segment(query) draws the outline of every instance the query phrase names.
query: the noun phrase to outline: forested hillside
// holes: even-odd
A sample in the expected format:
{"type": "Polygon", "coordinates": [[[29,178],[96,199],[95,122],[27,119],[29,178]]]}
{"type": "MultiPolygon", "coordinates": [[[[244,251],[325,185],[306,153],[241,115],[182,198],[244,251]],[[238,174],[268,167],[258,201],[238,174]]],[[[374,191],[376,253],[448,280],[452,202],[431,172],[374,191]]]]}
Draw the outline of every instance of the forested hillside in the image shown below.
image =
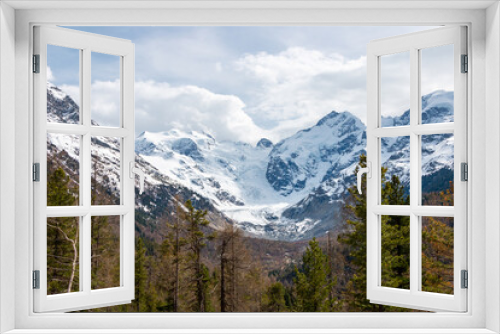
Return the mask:
{"type": "MultiPolygon", "coordinates": [[[[310,240],[293,242],[268,240],[249,237],[227,220],[219,230],[211,228],[208,210],[198,208],[190,198],[171,198],[176,204],[175,210],[159,218],[156,224],[157,233],[150,233],[141,222],[141,209],[137,210],[135,277],[136,298],[131,304],[92,310],[92,312],[326,312],[349,311],[402,311],[396,308],[370,304],[366,297],[366,199],[351,186],[340,229],[310,240]]],[[[78,218],[49,218],[48,223],[48,294],[77,291],[79,281],[78,218]]],[[[453,219],[427,218],[423,220],[423,290],[445,293],[453,293],[453,219]]],[[[92,289],[119,286],[119,217],[94,217],[92,225],[92,289]]],[[[389,216],[382,218],[382,256],[383,260],[382,285],[390,287],[409,288],[409,218],[389,216]]],[[[77,202],[76,183],[72,182],[65,169],[58,167],[48,169],[48,205],[71,205],[77,202]]],[[[390,180],[384,181],[382,197],[384,204],[407,204],[409,200],[403,185],[395,175],[390,180]]],[[[452,205],[453,184],[449,190],[426,194],[425,201],[437,205],[452,205]]],[[[96,191],[103,201],[113,201],[105,191],[96,191]]],[[[359,167],[365,166],[365,156],[361,155],[359,167]]]]}

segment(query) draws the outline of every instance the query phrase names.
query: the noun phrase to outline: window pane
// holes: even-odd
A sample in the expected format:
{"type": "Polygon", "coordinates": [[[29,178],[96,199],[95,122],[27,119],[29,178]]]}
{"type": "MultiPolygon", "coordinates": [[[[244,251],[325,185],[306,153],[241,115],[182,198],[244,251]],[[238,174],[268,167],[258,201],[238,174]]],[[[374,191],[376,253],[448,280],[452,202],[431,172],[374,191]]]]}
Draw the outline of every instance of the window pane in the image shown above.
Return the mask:
{"type": "Polygon", "coordinates": [[[63,217],[59,218],[47,218],[47,294],[49,295],[81,291],[79,290],[79,247],[80,217],[63,217]]]}
{"type": "Polygon", "coordinates": [[[92,289],[98,289],[116,287],[120,287],[120,216],[96,216],[91,218],[92,228],[91,227],[92,239],[92,284],[91,282],[92,289]]]}
{"type": "Polygon", "coordinates": [[[120,71],[121,65],[119,56],[109,55],[100,53],[92,52],[91,61],[92,66],[91,71],[91,117],[94,125],[116,127],[120,127],[121,93],[120,71]]]}
{"type": "Polygon", "coordinates": [[[79,183],[80,179],[79,175],[80,169],[79,161],[80,147],[80,136],[75,135],[55,134],[49,133],[47,136],[47,206],[74,206],[79,205],[79,183]]]}
{"type": "Polygon", "coordinates": [[[409,205],[410,201],[409,195],[410,185],[410,136],[402,136],[400,137],[391,137],[381,138],[381,145],[382,178],[381,180],[382,184],[381,205],[409,205]]]}
{"type": "Polygon", "coordinates": [[[410,119],[409,111],[410,103],[410,56],[409,52],[404,52],[380,57],[381,67],[380,65],[381,87],[380,91],[381,109],[381,127],[387,127],[410,125],[410,119]]]}
{"type": "Polygon", "coordinates": [[[454,177],[454,138],[453,134],[437,134],[435,135],[425,135],[421,136],[422,155],[422,205],[429,205],[450,206],[454,206],[454,189],[453,185],[454,177]]]}
{"type": "Polygon", "coordinates": [[[421,117],[422,124],[453,122],[454,118],[454,49],[453,45],[447,45],[425,49],[420,50],[421,60],[421,75],[422,113],[421,117]]]}
{"type": "Polygon", "coordinates": [[[390,287],[404,289],[410,289],[410,218],[407,216],[381,216],[381,243],[382,241],[381,256],[382,261],[381,266],[381,285],[385,287],[390,287]]]}
{"type": "Polygon", "coordinates": [[[120,205],[120,190],[121,154],[120,150],[121,144],[121,139],[110,137],[92,137],[91,142],[92,167],[91,169],[92,173],[91,177],[92,189],[92,205],[120,205]]]}
{"type": "Polygon", "coordinates": [[[454,262],[454,218],[428,217],[422,217],[422,291],[453,294],[454,282],[454,270],[453,266],[454,262]]]}
{"type": "Polygon", "coordinates": [[[47,122],[78,124],[80,120],[79,114],[80,96],[80,50],[52,45],[47,45],[47,122]]]}

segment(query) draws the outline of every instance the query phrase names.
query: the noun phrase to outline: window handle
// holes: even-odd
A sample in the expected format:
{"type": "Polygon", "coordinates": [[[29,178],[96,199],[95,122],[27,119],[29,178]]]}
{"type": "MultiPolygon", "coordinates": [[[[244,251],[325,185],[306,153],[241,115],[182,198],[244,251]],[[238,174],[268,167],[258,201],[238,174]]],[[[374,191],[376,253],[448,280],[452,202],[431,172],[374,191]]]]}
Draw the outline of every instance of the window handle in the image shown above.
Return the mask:
{"type": "Polygon", "coordinates": [[[361,184],[362,180],[362,176],[365,172],[366,173],[368,178],[371,178],[371,162],[368,162],[366,163],[367,167],[361,168],[358,170],[357,175],[357,189],[359,194],[362,194],[361,184]]]}
{"type": "Polygon", "coordinates": [[[139,180],[140,188],[139,194],[141,194],[144,192],[144,188],[145,174],[143,170],[137,167],[135,167],[135,162],[131,161],[133,162],[130,162],[130,178],[133,179],[134,179],[136,175],[139,176],[139,180]]]}

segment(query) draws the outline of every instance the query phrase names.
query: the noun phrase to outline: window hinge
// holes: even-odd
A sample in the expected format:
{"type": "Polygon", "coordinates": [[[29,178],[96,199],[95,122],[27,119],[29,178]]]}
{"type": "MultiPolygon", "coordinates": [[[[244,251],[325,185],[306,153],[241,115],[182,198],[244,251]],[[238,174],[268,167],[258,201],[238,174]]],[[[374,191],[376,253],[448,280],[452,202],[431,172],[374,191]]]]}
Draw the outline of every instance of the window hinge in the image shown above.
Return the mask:
{"type": "Polygon", "coordinates": [[[461,288],[463,289],[467,289],[468,287],[468,271],[466,270],[461,270],[461,288]]]}
{"type": "Polygon", "coordinates": [[[461,73],[468,73],[468,56],[464,54],[462,54],[461,57],[461,73]]]}
{"type": "Polygon", "coordinates": [[[32,279],[33,281],[32,285],[33,289],[40,289],[40,271],[38,270],[34,270],[32,279]]]}
{"type": "Polygon", "coordinates": [[[468,164],[466,163],[461,163],[461,181],[468,181],[468,164]]]}
{"type": "Polygon", "coordinates": [[[38,182],[40,181],[40,165],[39,163],[35,163],[33,164],[32,175],[33,173],[32,177],[33,181],[38,182]]]}
{"type": "Polygon", "coordinates": [[[40,73],[40,55],[36,54],[34,54],[33,57],[33,69],[32,67],[33,73],[40,73]]]}

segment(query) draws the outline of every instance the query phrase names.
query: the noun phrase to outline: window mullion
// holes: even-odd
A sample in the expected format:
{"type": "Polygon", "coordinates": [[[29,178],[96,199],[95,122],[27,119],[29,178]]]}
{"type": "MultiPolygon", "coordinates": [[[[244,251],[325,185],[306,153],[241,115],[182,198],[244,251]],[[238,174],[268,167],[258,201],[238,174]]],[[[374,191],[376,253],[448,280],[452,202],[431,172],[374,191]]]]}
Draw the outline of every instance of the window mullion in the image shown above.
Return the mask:
{"type": "Polygon", "coordinates": [[[420,97],[419,80],[419,51],[415,48],[410,48],[410,126],[411,130],[410,137],[410,205],[411,209],[410,220],[410,289],[412,293],[419,291],[420,285],[421,267],[419,266],[421,254],[419,246],[419,218],[416,214],[414,209],[420,204],[419,197],[420,182],[419,181],[420,171],[419,136],[414,132],[419,123],[419,101],[420,97]]]}
{"type": "Polygon", "coordinates": [[[90,134],[91,121],[91,51],[88,47],[83,50],[83,55],[82,59],[83,65],[81,70],[82,76],[81,92],[82,94],[82,124],[87,130],[82,139],[81,162],[81,184],[80,188],[82,192],[81,197],[83,202],[83,206],[89,209],[81,220],[83,224],[80,248],[83,255],[81,259],[80,267],[82,271],[83,291],[90,294],[91,290],[91,219],[90,211],[91,201],[91,166],[92,162],[91,155],[91,132],[90,134]]]}

